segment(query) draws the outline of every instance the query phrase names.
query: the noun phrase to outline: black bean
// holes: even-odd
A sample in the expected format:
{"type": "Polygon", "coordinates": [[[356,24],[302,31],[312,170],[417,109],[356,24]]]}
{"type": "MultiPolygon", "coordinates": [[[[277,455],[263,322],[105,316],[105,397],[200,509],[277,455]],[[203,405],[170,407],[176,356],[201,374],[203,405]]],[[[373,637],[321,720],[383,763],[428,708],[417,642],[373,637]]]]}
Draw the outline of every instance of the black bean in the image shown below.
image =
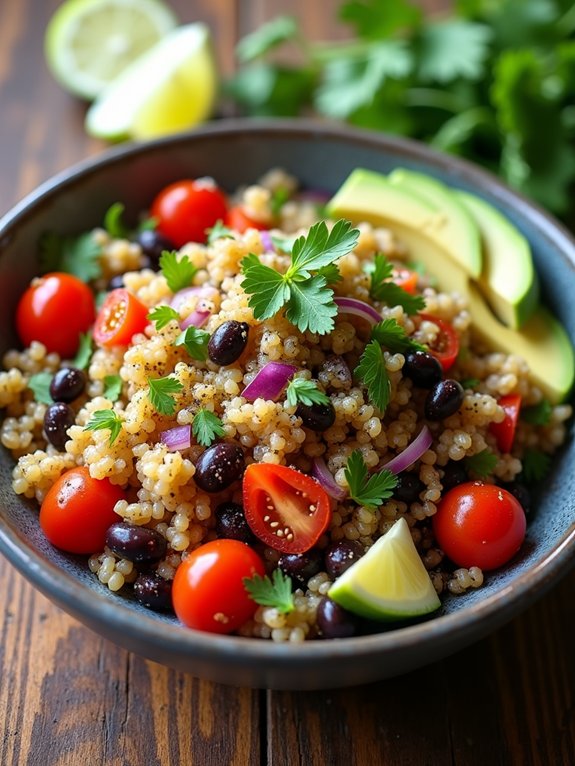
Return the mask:
{"type": "Polygon", "coordinates": [[[48,441],[60,451],[64,451],[65,445],[68,440],[67,431],[75,422],[75,416],[74,412],[70,406],[63,402],[57,402],[49,406],[45,412],[44,423],[44,432],[48,441]]]}
{"type": "Polygon", "coordinates": [[[233,320],[229,320],[220,325],[212,334],[208,343],[208,355],[211,361],[218,365],[225,366],[233,363],[241,356],[247,344],[249,331],[249,325],[244,322],[240,322],[233,320]]]}
{"type": "Polygon", "coordinates": [[[236,503],[230,502],[226,502],[217,506],[215,510],[216,530],[217,536],[221,538],[234,539],[249,544],[254,542],[254,536],[245,517],[242,506],[236,503]]]}
{"type": "Polygon", "coordinates": [[[440,421],[454,414],[460,407],[463,402],[465,393],[463,388],[458,381],[451,379],[446,379],[435,384],[428,393],[425,404],[425,415],[429,420],[436,421],[440,421]]]}
{"type": "Polygon", "coordinates": [[[300,403],[296,409],[296,413],[302,420],[303,425],[311,430],[318,432],[323,432],[332,426],[335,421],[335,411],[332,404],[318,404],[306,405],[300,403]]]}
{"type": "Polygon", "coordinates": [[[149,259],[150,268],[157,269],[163,251],[170,251],[174,250],[174,244],[167,238],[155,230],[150,229],[146,229],[139,232],[135,240],[140,246],[144,255],[149,259]]]}
{"type": "Polygon", "coordinates": [[[434,356],[424,351],[419,350],[407,353],[402,371],[405,376],[411,379],[416,386],[423,388],[430,388],[443,379],[443,371],[440,363],[434,356]]]}
{"type": "Polygon", "coordinates": [[[105,544],[115,554],[135,563],[147,563],[159,560],[164,557],[167,549],[166,539],[156,530],[138,526],[119,521],[109,527],[106,534],[105,544]]]}
{"type": "Polygon", "coordinates": [[[441,478],[441,482],[444,492],[446,492],[458,485],[467,481],[468,479],[467,473],[463,464],[461,461],[450,461],[443,467],[443,477],[441,478]]]}
{"type": "Polygon", "coordinates": [[[243,451],[239,446],[226,442],[220,442],[209,447],[201,454],[196,463],[196,471],[194,478],[196,485],[201,489],[207,492],[214,493],[224,490],[241,477],[245,469],[245,460],[243,451]]]}
{"type": "Polygon", "coordinates": [[[424,484],[416,474],[403,472],[397,475],[397,482],[393,492],[393,498],[409,505],[419,500],[419,496],[424,488],[424,484]]]}
{"type": "Polygon", "coordinates": [[[135,582],[133,587],[135,598],[144,606],[155,611],[173,611],[172,600],[172,581],[166,579],[154,573],[146,573],[139,575],[135,582]]]}
{"type": "Polygon", "coordinates": [[[86,378],[85,374],[82,370],[72,367],[64,367],[57,371],[50,384],[50,395],[55,402],[64,402],[69,403],[75,400],[84,390],[86,383],[86,378]]]}
{"type": "Polygon", "coordinates": [[[325,567],[332,581],[340,576],[354,563],[364,555],[364,547],[356,540],[349,540],[345,539],[331,543],[325,551],[324,555],[325,567]]]}
{"type": "Polygon", "coordinates": [[[280,557],[278,561],[278,566],[284,574],[291,578],[295,587],[300,587],[305,588],[309,579],[320,572],[323,566],[323,553],[317,549],[313,548],[304,553],[298,554],[285,554],[280,557]]]}
{"type": "Polygon", "coordinates": [[[322,637],[327,639],[346,638],[356,635],[358,628],[358,621],[356,617],[328,597],[324,597],[318,605],[317,610],[316,617],[318,628],[322,637]]]}

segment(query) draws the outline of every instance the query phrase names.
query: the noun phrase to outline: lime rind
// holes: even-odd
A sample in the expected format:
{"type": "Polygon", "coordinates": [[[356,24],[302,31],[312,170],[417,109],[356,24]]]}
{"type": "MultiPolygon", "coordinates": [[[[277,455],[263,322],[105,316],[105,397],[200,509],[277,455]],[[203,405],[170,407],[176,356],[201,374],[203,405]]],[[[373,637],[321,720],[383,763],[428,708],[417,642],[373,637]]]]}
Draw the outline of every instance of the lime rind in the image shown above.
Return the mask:
{"type": "Polygon", "coordinates": [[[406,520],[401,517],[386,534],[377,540],[375,544],[333,584],[328,593],[329,597],[349,611],[361,616],[380,621],[394,621],[423,616],[437,610],[441,603],[415,546],[406,520]]]}

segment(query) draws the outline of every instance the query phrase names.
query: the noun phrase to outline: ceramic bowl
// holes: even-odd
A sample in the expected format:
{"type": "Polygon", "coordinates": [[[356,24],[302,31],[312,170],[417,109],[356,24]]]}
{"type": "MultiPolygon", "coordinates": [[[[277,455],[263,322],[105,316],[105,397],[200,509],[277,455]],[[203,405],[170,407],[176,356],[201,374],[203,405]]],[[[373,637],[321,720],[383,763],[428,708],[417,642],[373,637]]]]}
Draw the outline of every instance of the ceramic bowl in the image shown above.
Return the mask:
{"type": "MultiPolygon", "coordinates": [[[[571,439],[553,462],[553,471],[536,501],[523,550],[510,565],[489,576],[486,586],[459,598],[447,598],[439,614],[423,623],[357,638],[291,645],[253,639],[212,635],[185,629],[174,619],[148,611],[132,601],[112,595],[88,570],[86,558],[66,555],[48,545],[37,525],[37,508],[12,494],[9,482],[13,461],[5,450],[0,456],[0,551],[47,597],[93,630],[124,647],[156,661],[217,682],[257,687],[315,689],[364,683],[400,674],[442,658],[496,629],[541,596],[566,573],[575,550],[575,442],[571,439]]],[[[502,210],[530,241],[541,282],[544,299],[557,313],[573,338],[575,334],[575,242],[553,219],[483,171],[463,161],[434,152],[414,142],[310,122],[270,121],[258,122],[234,121],[213,124],[187,135],[115,149],[79,165],[47,182],[0,221],[0,353],[16,343],[12,328],[16,300],[38,268],[36,259],[38,236],[46,230],[77,233],[99,224],[110,204],[121,199],[130,214],[145,209],[160,188],[179,178],[212,175],[227,190],[255,180],[270,167],[283,166],[309,187],[335,191],[351,170],[359,166],[387,172],[397,166],[415,169],[482,196],[502,210]]]]}

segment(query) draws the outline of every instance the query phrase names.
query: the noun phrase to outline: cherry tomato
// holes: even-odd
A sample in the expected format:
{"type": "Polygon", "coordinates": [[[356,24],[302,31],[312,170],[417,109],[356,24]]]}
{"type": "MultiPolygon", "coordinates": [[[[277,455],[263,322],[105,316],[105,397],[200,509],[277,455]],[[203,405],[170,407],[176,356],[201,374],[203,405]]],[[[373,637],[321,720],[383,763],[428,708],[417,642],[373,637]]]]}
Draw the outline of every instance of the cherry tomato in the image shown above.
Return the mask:
{"type": "Polygon", "coordinates": [[[415,294],[417,286],[418,278],[417,272],[411,270],[403,267],[397,267],[393,269],[392,277],[392,281],[407,292],[411,294],[415,294]]]}
{"type": "Polygon", "coordinates": [[[327,527],[331,519],[331,504],[328,495],[316,480],[290,467],[262,463],[249,465],[244,473],[243,487],[244,512],[249,525],[256,536],[268,546],[284,553],[303,553],[313,546],[327,527]]]}
{"type": "Polygon", "coordinates": [[[18,334],[23,344],[28,347],[34,340],[43,343],[50,352],[56,352],[63,358],[72,358],[79,347],[80,334],[89,330],[95,318],[95,306],[92,292],[89,287],[75,276],[59,272],[52,272],[34,280],[20,299],[16,312],[16,325],[18,334]]]}
{"type": "Polygon", "coordinates": [[[172,588],[172,601],[177,616],[186,626],[199,630],[217,633],[229,633],[237,629],[255,613],[257,605],[248,594],[243,581],[257,573],[262,577],[265,573],[264,563],[255,551],[246,544],[233,539],[219,539],[204,544],[188,555],[176,570],[172,588]]]}
{"type": "Polygon", "coordinates": [[[222,191],[210,179],[192,180],[187,179],[173,183],[161,191],[153,201],[150,212],[151,216],[157,220],[157,230],[175,244],[178,248],[189,242],[205,242],[207,238],[206,230],[214,226],[218,220],[226,220],[227,201],[222,191]]]}
{"type": "Polygon", "coordinates": [[[41,528],[49,541],[55,546],[69,553],[89,554],[102,550],[105,544],[106,531],[119,517],[113,510],[115,503],[125,497],[123,490],[106,479],[98,480],[91,477],[87,467],[81,466],[67,471],[57,480],[45,496],[41,506],[39,519],[41,528]]]}
{"type": "Polygon", "coordinates": [[[148,308],[126,289],[118,288],[110,292],[106,298],[97,316],[93,332],[94,339],[99,346],[110,347],[120,345],[129,345],[134,334],[144,331],[149,322],[148,317],[148,308]]]}
{"type": "Polygon", "coordinates": [[[510,394],[501,397],[498,402],[505,412],[505,417],[500,423],[491,423],[489,427],[490,432],[496,437],[497,444],[501,452],[506,453],[510,453],[513,443],[518,419],[521,406],[521,396],[518,394],[510,394]]]}
{"type": "Polygon", "coordinates": [[[425,313],[419,313],[419,317],[423,320],[432,322],[439,328],[439,332],[433,345],[429,348],[429,352],[438,359],[442,366],[444,372],[450,369],[453,365],[459,353],[459,339],[456,332],[448,322],[425,313]]]}
{"type": "Polygon", "coordinates": [[[265,230],[269,228],[269,225],[254,219],[247,215],[242,207],[238,205],[229,209],[225,221],[226,225],[230,228],[241,233],[243,233],[250,228],[261,230],[265,230]]]}
{"type": "Polygon", "coordinates": [[[477,566],[485,570],[495,569],[508,562],[519,549],[525,537],[526,521],[524,510],[518,500],[508,491],[498,486],[479,482],[465,482],[448,491],[441,501],[433,518],[433,528],[438,544],[452,561],[460,566],[466,567],[477,566]]]}

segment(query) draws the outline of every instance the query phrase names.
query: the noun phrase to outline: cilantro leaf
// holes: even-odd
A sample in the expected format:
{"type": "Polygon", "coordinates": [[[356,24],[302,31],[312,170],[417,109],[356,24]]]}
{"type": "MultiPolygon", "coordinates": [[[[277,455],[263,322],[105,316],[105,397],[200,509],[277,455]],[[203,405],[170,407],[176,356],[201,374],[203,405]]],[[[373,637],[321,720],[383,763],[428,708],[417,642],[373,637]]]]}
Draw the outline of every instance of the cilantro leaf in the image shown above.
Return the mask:
{"type": "Polygon", "coordinates": [[[126,207],[121,203],[116,201],[107,211],[104,218],[104,227],[111,237],[119,239],[128,239],[130,236],[130,231],[123,221],[123,214],[126,207]]]}
{"type": "Polygon", "coordinates": [[[40,403],[49,404],[53,404],[53,399],[50,393],[50,385],[53,377],[52,373],[44,372],[33,374],[28,380],[28,387],[34,394],[35,400],[40,403]]]}
{"type": "Polygon", "coordinates": [[[92,355],[93,347],[93,340],[91,332],[81,333],[80,336],[79,346],[76,354],[71,364],[78,369],[83,370],[88,366],[92,355]]]}
{"type": "Polygon", "coordinates": [[[334,284],[343,280],[342,276],[336,264],[329,264],[317,270],[317,276],[322,276],[325,280],[327,285],[334,284]]]}
{"type": "Polygon", "coordinates": [[[520,416],[522,420],[532,425],[542,426],[548,424],[550,421],[552,413],[552,406],[548,400],[543,399],[536,405],[525,408],[520,410],[520,416]]]}
{"type": "Polygon", "coordinates": [[[213,245],[215,241],[221,238],[225,238],[234,239],[233,232],[229,227],[225,226],[222,220],[218,219],[212,228],[205,229],[208,236],[207,242],[209,245],[213,245]]]}
{"type": "Polygon", "coordinates": [[[422,14],[421,9],[406,0],[395,0],[391,3],[383,3],[379,0],[350,0],[342,5],[339,12],[340,19],[355,26],[358,36],[362,38],[380,40],[408,27],[419,24],[422,14]]]}
{"type": "Polygon", "coordinates": [[[445,83],[463,77],[469,80],[477,80],[483,75],[490,52],[492,32],[487,25],[458,19],[447,20],[428,24],[422,29],[419,69],[418,74],[422,81],[434,81],[445,83]]]}
{"type": "Polygon", "coordinates": [[[290,295],[290,288],[281,275],[273,269],[260,263],[256,255],[249,255],[242,260],[241,265],[244,276],[242,287],[249,296],[248,303],[253,312],[256,319],[266,319],[272,317],[284,306],[290,295]]]}
{"type": "Polygon", "coordinates": [[[159,222],[158,218],[152,217],[146,217],[139,222],[137,227],[136,234],[140,234],[145,231],[151,230],[155,230],[159,222]]]}
{"type": "Polygon", "coordinates": [[[101,276],[101,267],[99,261],[102,251],[101,247],[95,241],[91,233],[83,234],[77,237],[69,236],[63,237],[51,231],[41,236],[39,244],[41,268],[44,272],[59,271],[65,272],[78,277],[81,281],[88,282],[101,276]]]}
{"type": "Polygon", "coordinates": [[[307,406],[311,406],[315,404],[322,405],[330,405],[330,398],[324,393],[317,388],[317,384],[313,381],[300,378],[294,378],[287,387],[286,396],[287,401],[290,406],[296,406],[300,403],[307,406]]]}
{"type": "Polygon", "coordinates": [[[391,471],[384,469],[370,476],[360,450],[358,449],[353,451],[347,461],[344,471],[350,494],[351,499],[360,505],[370,507],[382,505],[384,501],[393,495],[393,491],[397,484],[397,478],[391,471]]]}
{"type": "Polygon", "coordinates": [[[363,382],[367,388],[369,398],[378,408],[382,412],[384,412],[390,400],[391,388],[383,354],[380,344],[377,340],[371,340],[369,344],[366,346],[356,369],[356,374],[363,382]]]}
{"type": "Polygon", "coordinates": [[[121,432],[122,424],[122,420],[118,413],[111,409],[99,410],[93,413],[91,418],[84,428],[85,431],[90,430],[99,430],[110,429],[109,445],[111,446],[121,432]]]}
{"type": "Polygon", "coordinates": [[[207,357],[207,347],[211,334],[190,324],[176,339],[174,343],[177,346],[184,345],[190,356],[197,361],[205,361],[207,357]]]}
{"type": "Polygon", "coordinates": [[[106,375],[104,378],[104,389],[103,396],[113,402],[116,402],[119,398],[121,394],[123,381],[119,375],[106,375]]]}
{"type": "Polygon", "coordinates": [[[401,306],[408,315],[412,315],[424,309],[425,305],[425,299],[421,296],[414,296],[392,281],[393,273],[394,270],[392,264],[387,260],[383,254],[377,253],[374,258],[373,264],[367,269],[371,276],[370,295],[372,299],[385,303],[389,306],[401,306]]]}
{"type": "Polygon", "coordinates": [[[182,391],[184,385],[179,381],[171,376],[167,376],[163,378],[154,379],[148,378],[148,396],[152,405],[159,414],[168,415],[173,415],[176,408],[176,404],[174,396],[182,391]]]}
{"type": "Polygon", "coordinates": [[[286,315],[287,319],[302,332],[309,330],[313,333],[326,334],[334,328],[334,318],[339,311],[333,300],[333,291],[327,287],[323,276],[315,276],[304,282],[293,282],[290,287],[290,298],[286,315]]]}
{"type": "Polygon", "coordinates": [[[292,611],[295,607],[293,596],[291,579],[278,568],[273,571],[271,579],[268,575],[262,576],[256,573],[251,578],[243,578],[243,582],[246,590],[252,599],[258,604],[265,606],[275,607],[279,613],[287,614],[292,611]]]}
{"type": "Polygon", "coordinates": [[[473,473],[479,478],[485,478],[494,472],[493,471],[498,461],[497,457],[494,453],[487,449],[485,449],[480,452],[472,456],[468,456],[464,458],[464,462],[466,470],[473,473]]]}
{"type": "Polygon", "coordinates": [[[160,305],[152,309],[148,314],[148,319],[154,322],[156,330],[160,330],[169,324],[173,320],[179,320],[179,313],[173,307],[166,305],[160,305]]]}
{"type": "Polygon", "coordinates": [[[307,236],[296,239],[292,251],[292,264],[288,270],[286,278],[295,277],[306,278],[310,272],[326,266],[353,250],[357,243],[359,236],[359,231],[352,228],[352,224],[348,221],[340,219],[329,232],[325,221],[319,221],[311,227],[307,236]]]}
{"type": "Polygon", "coordinates": [[[404,353],[410,351],[421,351],[426,350],[424,346],[411,338],[407,335],[404,328],[393,318],[386,318],[373,327],[371,333],[371,339],[376,341],[393,353],[404,353]]]}
{"type": "Polygon", "coordinates": [[[277,18],[263,25],[257,30],[241,39],[236,48],[238,59],[242,62],[246,62],[251,61],[262,56],[286,41],[296,38],[298,32],[298,28],[296,18],[285,15],[277,18]]]}
{"type": "Polygon", "coordinates": [[[197,442],[203,446],[208,447],[218,438],[223,436],[225,432],[223,424],[220,418],[214,413],[202,407],[195,415],[192,424],[192,432],[197,442]]]}
{"type": "Polygon", "coordinates": [[[468,379],[463,379],[459,381],[461,385],[464,389],[472,389],[476,387],[480,382],[481,381],[477,378],[466,378],[468,379]]]}
{"type": "Polygon", "coordinates": [[[175,293],[184,288],[190,286],[198,270],[196,266],[192,263],[187,255],[183,255],[179,256],[176,251],[164,251],[161,256],[159,262],[160,268],[165,278],[170,290],[175,293]]]}
{"type": "Polygon", "coordinates": [[[536,483],[542,481],[549,473],[551,466],[551,456],[535,448],[530,448],[525,451],[522,460],[522,475],[527,483],[536,483]]]}
{"type": "Polygon", "coordinates": [[[283,186],[279,186],[272,192],[270,202],[270,209],[273,216],[277,217],[281,211],[281,210],[290,197],[290,190],[283,186]]]}

